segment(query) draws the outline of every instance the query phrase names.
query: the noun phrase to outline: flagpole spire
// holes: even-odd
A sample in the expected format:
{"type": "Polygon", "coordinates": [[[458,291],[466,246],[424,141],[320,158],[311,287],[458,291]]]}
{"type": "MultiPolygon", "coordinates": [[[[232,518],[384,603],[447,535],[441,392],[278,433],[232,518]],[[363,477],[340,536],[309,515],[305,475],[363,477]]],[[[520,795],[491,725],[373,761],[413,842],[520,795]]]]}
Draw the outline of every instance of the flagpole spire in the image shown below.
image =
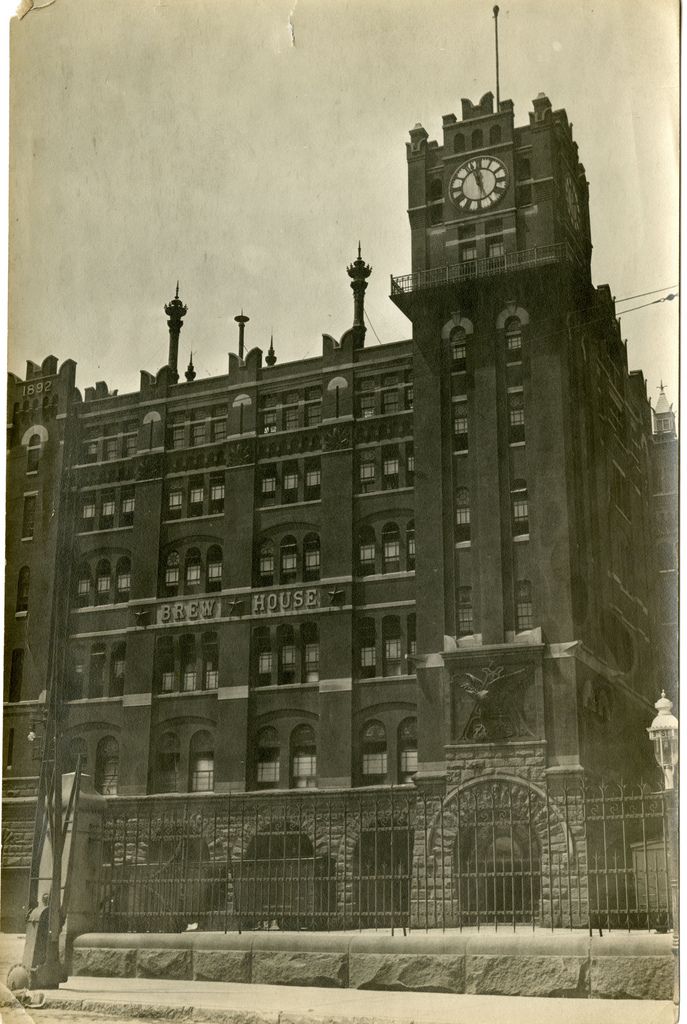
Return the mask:
{"type": "Polygon", "coordinates": [[[498,20],[499,8],[497,4],[493,8],[494,21],[495,25],[495,51],[496,73],[496,112],[498,113],[500,105],[499,63],[498,29],[498,20]]]}

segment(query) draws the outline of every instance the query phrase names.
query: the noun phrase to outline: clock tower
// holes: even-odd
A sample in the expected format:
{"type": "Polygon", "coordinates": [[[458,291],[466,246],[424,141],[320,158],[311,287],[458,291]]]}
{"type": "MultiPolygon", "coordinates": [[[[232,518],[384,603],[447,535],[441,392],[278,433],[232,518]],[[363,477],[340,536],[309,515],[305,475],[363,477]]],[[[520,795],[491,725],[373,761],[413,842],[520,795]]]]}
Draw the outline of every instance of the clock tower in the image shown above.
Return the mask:
{"type": "Polygon", "coordinates": [[[627,760],[623,736],[640,734],[654,685],[645,608],[649,606],[646,568],[638,568],[649,537],[646,440],[652,427],[642,372],[630,372],[609,287],[592,285],[589,189],[567,115],[539,93],[524,125],[516,126],[512,100],[497,103],[489,92],[476,104],[463,98],[461,117],[445,114],[441,145],[418,123],[411,131],[407,151],[412,272],[391,281],[391,298],[412,322],[414,350],[415,487],[419,784],[437,792],[469,784],[476,772],[507,772],[543,786],[582,772],[620,770],[627,760]]]}

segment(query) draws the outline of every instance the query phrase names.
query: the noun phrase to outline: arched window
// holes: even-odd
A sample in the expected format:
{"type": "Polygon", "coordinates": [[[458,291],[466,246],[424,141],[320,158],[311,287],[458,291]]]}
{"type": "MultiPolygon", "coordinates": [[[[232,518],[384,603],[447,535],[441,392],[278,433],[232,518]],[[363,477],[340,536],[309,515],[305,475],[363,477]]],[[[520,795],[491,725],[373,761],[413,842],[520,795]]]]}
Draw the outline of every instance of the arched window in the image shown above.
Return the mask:
{"type": "Polygon", "coordinates": [[[254,677],[256,686],[267,686],[272,684],[272,657],[270,627],[262,626],[254,629],[253,636],[254,677]]]}
{"type": "Polygon", "coordinates": [[[289,685],[296,682],[296,647],[294,629],[289,625],[282,625],[277,629],[278,653],[278,684],[283,685],[289,685]]]}
{"type": "Polygon", "coordinates": [[[461,153],[465,151],[465,138],[462,133],[458,133],[454,135],[453,144],[453,149],[454,153],[461,153]]]}
{"type": "Polygon", "coordinates": [[[28,566],[23,566],[20,570],[18,576],[16,607],[16,612],[27,612],[28,608],[30,583],[30,570],[28,566]]]}
{"type": "Polygon", "coordinates": [[[317,780],[317,764],[316,743],[314,731],[310,725],[299,725],[293,731],[291,737],[291,788],[314,788],[317,780]]]}
{"type": "Polygon", "coordinates": [[[513,483],[511,491],[512,524],[514,536],[525,536],[529,534],[529,512],[527,486],[526,481],[517,478],[513,483]]]}
{"type": "Polygon", "coordinates": [[[111,596],[112,575],[110,562],[106,559],[102,559],[97,563],[96,574],[96,604],[105,604],[110,602],[111,596]]]}
{"type": "Polygon", "coordinates": [[[451,370],[458,372],[464,372],[467,367],[467,336],[464,328],[457,326],[450,331],[451,363],[451,370]]]}
{"type": "Polygon", "coordinates": [[[489,140],[490,144],[499,144],[502,140],[502,131],[500,125],[493,125],[490,129],[489,136],[489,140]]]}
{"type": "Polygon", "coordinates": [[[96,763],[94,784],[96,791],[106,796],[117,794],[118,790],[119,764],[120,760],[119,753],[119,745],[116,739],[110,735],[99,741],[96,751],[96,763]]]}
{"type": "Polygon", "coordinates": [[[303,667],[302,678],[305,683],[311,683],[318,682],[319,678],[320,649],[319,646],[319,632],[317,623],[313,622],[307,622],[302,625],[301,629],[303,660],[303,667]]]}
{"type": "Polygon", "coordinates": [[[370,526],[365,526],[361,528],[359,536],[359,571],[361,576],[371,575],[375,573],[376,567],[376,541],[374,529],[370,526]]]}
{"type": "Polygon", "coordinates": [[[112,651],[110,669],[110,687],[109,692],[110,696],[119,696],[123,695],[126,669],[126,643],[122,642],[115,645],[112,651]]]}
{"type": "Polygon", "coordinates": [[[181,671],[182,689],[185,692],[195,691],[198,687],[196,659],[196,651],[195,636],[187,634],[180,638],[179,646],[181,671]]]}
{"type": "Polygon", "coordinates": [[[287,536],[282,539],[280,547],[280,582],[284,583],[296,581],[298,572],[298,563],[297,544],[294,536],[287,536]]]}
{"type": "Polygon", "coordinates": [[[320,540],[318,534],[309,534],[305,536],[303,544],[303,577],[304,581],[314,581],[320,579],[321,569],[320,540]]]}
{"type": "Polygon", "coordinates": [[[532,591],[531,582],[526,579],[516,581],[516,630],[520,632],[531,629],[533,625],[532,591]]]}
{"type": "Polygon", "coordinates": [[[512,363],[520,362],[522,358],[522,325],[519,317],[515,316],[508,319],[505,324],[506,355],[507,362],[512,363]]]}
{"type": "Polygon", "coordinates": [[[29,439],[27,445],[27,473],[34,473],[38,471],[41,453],[41,447],[42,445],[40,433],[33,433],[29,439]]]}
{"type": "Polygon", "coordinates": [[[203,633],[202,640],[202,656],[203,688],[207,690],[213,690],[218,688],[219,678],[218,663],[219,665],[219,651],[217,634],[213,632],[203,633]]]}
{"type": "Polygon", "coordinates": [[[178,589],[180,577],[180,558],[178,550],[172,549],[167,555],[165,563],[164,576],[164,584],[167,589],[176,593],[178,589]]]}
{"type": "Polygon", "coordinates": [[[131,563],[129,557],[124,557],[118,560],[116,571],[116,602],[125,602],[129,600],[131,587],[131,563]]]}
{"type": "Polygon", "coordinates": [[[269,727],[261,730],[258,735],[256,745],[256,783],[258,789],[269,789],[278,788],[280,779],[280,747],[278,735],[274,728],[269,727]]]}
{"type": "Polygon", "coordinates": [[[258,554],[258,584],[262,586],[271,586],[274,582],[274,571],[275,567],[274,560],[274,546],[272,542],[268,540],[263,542],[260,546],[258,554]]]}
{"type": "Polygon", "coordinates": [[[65,763],[64,768],[65,772],[75,772],[79,764],[82,772],[86,771],[88,761],[87,754],[87,748],[85,740],[80,737],[75,737],[69,743],[67,747],[65,763]]]}
{"type": "Polygon", "coordinates": [[[398,730],[398,756],[399,760],[398,771],[399,782],[403,784],[411,782],[418,768],[417,735],[417,722],[415,718],[406,718],[400,724],[398,730]]]}
{"type": "Polygon", "coordinates": [[[458,636],[471,635],[474,631],[474,625],[472,595],[472,588],[469,586],[463,586],[458,588],[458,636]]]}
{"type": "Polygon", "coordinates": [[[195,548],[191,548],[186,552],[185,567],[185,585],[187,589],[195,589],[199,587],[201,582],[201,555],[199,549],[195,548]]]}
{"type": "Polygon", "coordinates": [[[523,391],[508,393],[509,435],[509,442],[512,443],[525,441],[525,421],[524,398],[523,391]]]}
{"type": "Polygon", "coordinates": [[[105,696],[106,646],[102,643],[97,643],[91,646],[89,666],[89,698],[97,698],[105,696]]]}
{"type": "Polygon", "coordinates": [[[406,547],[407,569],[409,571],[415,571],[415,535],[414,520],[410,520],[407,526],[406,533],[406,547]]]}
{"type": "Polygon", "coordinates": [[[165,732],[158,741],[157,765],[157,791],[163,793],[173,793],[178,792],[180,755],[179,737],[173,732],[165,732]]]}
{"type": "Polygon", "coordinates": [[[471,541],[471,517],[470,496],[468,488],[462,487],[456,491],[456,541],[460,543],[471,541]]]}
{"type": "Polygon", "coordinates": [[[473,131],[471,138],[471,149],[477,149],[483,147],[483,133],[481,129],[477,129],[473,131]]]}
{"type": "Polygon", "coordinates": [[[376,627],[375,620],[371,618],[365,618],[360,621],[358,629],[359,661],[359,670],[361,678],[370,678],[376,676],[376,627]]]}
{"type": "Polygon", "coordinates": [[[381,722],[376,720],[366,723],[362,731],[361,740],[361,772],[363,785],[383,784],[386,780],[387,774],[387,744],[385,728],[381,722]]]}
{"type": "Polygon", "coordinates": [[[206,730],[195,732],[191,739],[189,755],[189,792],[212,792],[214,788],[214,742],[210,733],[206,730]]]}
{"type": "Polygon", "coordinates": [[[76,584],[76,602],[79,607],[86,607],[91,605],[93,600],[91,571],[88,563],[84,562],[79,567],[77,571],[76,584]]]}
{"type": "Polygon", "coordinates": [[[156,652],[156,679],[159,692],[173,692],[177,687],[173,646],[171,638],[167,637],[161,637],[157,639],[156,652]]]}
{"type": "Polygon", "coordinates": [[[388,573],[400,571],[400,532],[398,526],[392,523],[386,523],[382,530],[382,573],[388,573]]]}
{"type": "Polygon", "coordinates": [[[207,553],[206,574],[206,592],[216,592],[222,589],[223,558],[221,546],[215,545],[209,548],[207,553]]]}
{"type": "Polygon", "coordinates": [[[401,638],[400,619],[396,616],[385,616],[382,625],[383,651],[383,673],[384,677],[400,675],[402,666],[401,638]]]}

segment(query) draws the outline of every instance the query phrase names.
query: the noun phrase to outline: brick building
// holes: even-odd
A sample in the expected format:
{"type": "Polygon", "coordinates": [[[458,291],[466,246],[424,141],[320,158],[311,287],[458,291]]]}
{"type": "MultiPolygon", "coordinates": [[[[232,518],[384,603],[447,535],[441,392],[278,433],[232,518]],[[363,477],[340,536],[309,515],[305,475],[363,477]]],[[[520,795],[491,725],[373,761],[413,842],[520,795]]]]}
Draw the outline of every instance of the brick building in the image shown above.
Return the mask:
{"type": "Polygon", "coordinates": [[[652,473],[674,474],[675,433],[659,403],[655,433],[643,374],[629,369],[609,287],[592,285],[588,186],[566,114],[539,94],[526,124],[516,127],[512,103],[486,94],[477,106],[463,99],[461,120],[446,114],[440,144],[417,124],[407,147],[412,273],[391,280],[391,297],[412,323],[412,338],[374,348],[365,345],[364,294],[370,270],[359,254],[348,269],[354,296],[353,326],[338,339],[323,335],[321,356],[280,364],[273,350],[243,349],[247,318],[239,317],[240,343],[225,376],[202,380],[178,371],[178,347],[186,308],[177,294],[165,308],[170,333],[169,362],[155,374],[142,371],[138,393],[118,394],[102,382],[78,391],[75,363],[49,357],[9,383],[4,765],[7,848],[3,870],[26,877],[20,837],[31,827],[46,687],[59,686],[65,705],[63,740],[67,768],[80,759],[98,791],[115,800],[175,794],[402,786],[423,793],[458,789],[486,773],[542,787],[548,779],[647,770],[650,744],[637,742],[650,718],[657,688],[656,636],[673,649],[657,600],[653,538],[657,515],[675,532],[674,492],[652,485],[652,473]]]}

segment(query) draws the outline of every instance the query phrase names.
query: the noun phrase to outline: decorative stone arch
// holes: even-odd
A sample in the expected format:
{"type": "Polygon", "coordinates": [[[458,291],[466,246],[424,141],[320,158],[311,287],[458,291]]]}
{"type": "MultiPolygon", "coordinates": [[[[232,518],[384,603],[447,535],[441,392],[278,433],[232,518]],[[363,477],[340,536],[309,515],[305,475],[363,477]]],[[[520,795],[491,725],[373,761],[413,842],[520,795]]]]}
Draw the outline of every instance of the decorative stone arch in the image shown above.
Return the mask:
{"type": "Polygon", "coordinates": [[[530,320],[528,312],[523,308],[517,305],[516,301],[509,301],[498,315],[496,322],[496,327],[500,330],[504,329],[507,321],[516,316],[520,320],[521,325],[525,326],[529,324],[530,320]]]}
{"type": "Polygon", "coordinates": [[[336,376],[329,381],[327,385],[327,391],[331,392],[337,390],[337,389],[343,391],[348,388],[348,384],[345,378],[340,376],[336,376]]]}
{"type": "Polygon", "coordinates": [[[40,443],[42,447],[48,440],[49,436],[47,429],[41,424],[33,424],[23,434],[21,441],[22,446],[26,447],[31,439],[37,434],[40,438],[40,443]]]}
{"type": "Polygon", "coordinates": [[[464,331],[466,336],[471,336],[474,332],[473,322],[461,315],[461,311],[455,311],[450,318],[443,326],[441,332],[441,337],[442,341],[449,341],[452,331],[456,328],[460,328],[464,331]]]}
{"type": "Polygon", "coordinates": [[[418,903],[420,917],[426,907],[431,918],[440,903],[448,927],[462,924],[458,909],[460,880],[457,876],[456,858],[466,830],[498,828],[509,831],[517,843],[523,836],[537,856],[540,890],[530,912],[544,924],[562,926],[587,922],[586,859],[582,818],[578,819],[575,806],[569,807],[567,815],[556,800],[535,782],[497,769],[473,778],[454,788],[438,803],[433,801],[427,816],[426,840],[420,824],[424,815],[418,811],[415,844],[415,860],[420,862],[419,873],[425,880],[426,893],[418,903]]]}

